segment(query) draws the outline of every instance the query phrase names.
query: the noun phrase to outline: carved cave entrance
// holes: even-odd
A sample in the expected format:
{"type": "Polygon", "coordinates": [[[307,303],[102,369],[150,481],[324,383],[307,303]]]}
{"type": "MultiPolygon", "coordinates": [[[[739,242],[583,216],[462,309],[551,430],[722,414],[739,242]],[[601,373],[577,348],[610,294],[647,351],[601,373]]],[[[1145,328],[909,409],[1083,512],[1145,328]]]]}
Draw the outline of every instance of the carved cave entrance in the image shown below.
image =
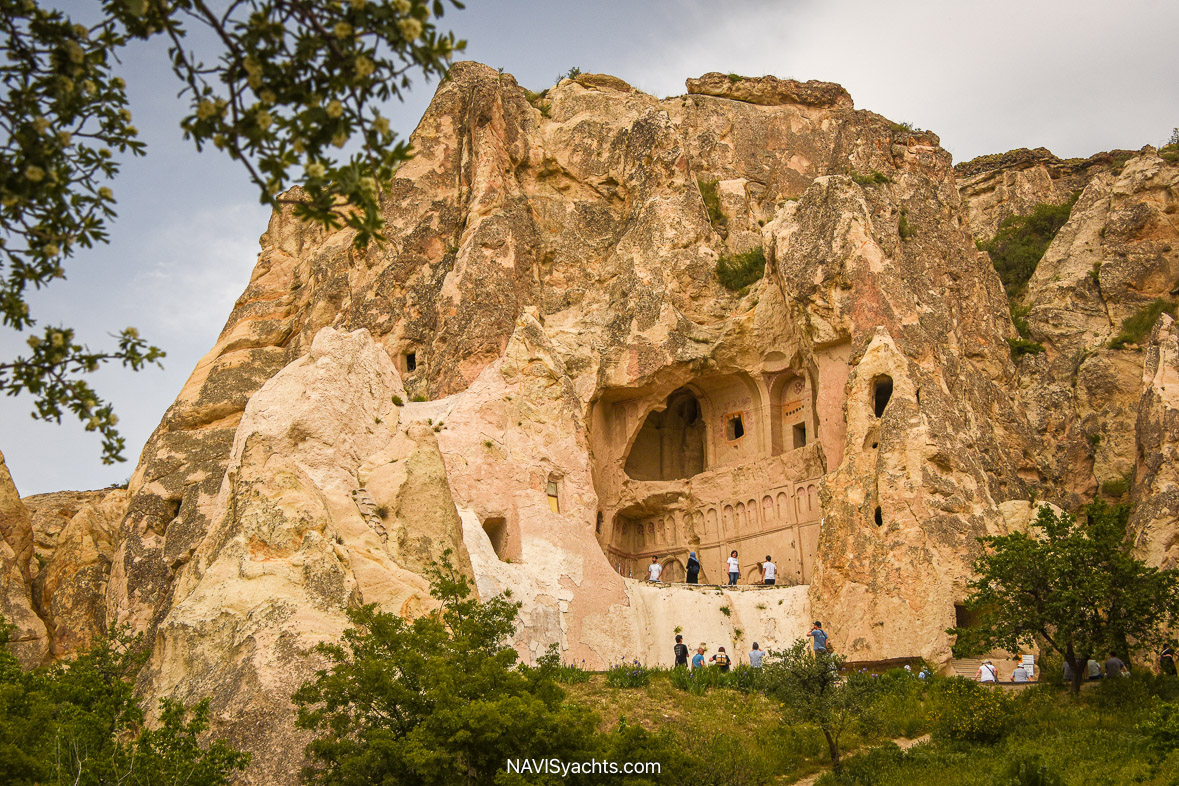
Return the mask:
{"type": "Polygon", "coordinates": [[[699,474],[706,469],[705,444],[705,426],[700,402],[692,392],[681,388],[668,397],[664,410],[648,414],[627,457],[624,470],[631,479],[649,481],[683,479],[699,474]]]}

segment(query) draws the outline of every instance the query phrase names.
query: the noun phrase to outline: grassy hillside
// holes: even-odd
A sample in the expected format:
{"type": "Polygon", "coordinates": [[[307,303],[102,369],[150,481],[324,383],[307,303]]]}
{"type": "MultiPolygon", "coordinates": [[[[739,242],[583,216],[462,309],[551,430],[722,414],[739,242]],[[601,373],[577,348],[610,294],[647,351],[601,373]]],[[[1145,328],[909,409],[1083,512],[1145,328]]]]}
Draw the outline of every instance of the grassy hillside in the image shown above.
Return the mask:
{"type": "Polygon", "coordinates": [[[585,682],[566,685],[567,701],[583,703],[598,713],[603,731],[630,723],[671,735],[678,746],[705,764],[694,783],[739,786],[817,781],[818,786],[907,786],[918,782],[951,786],[990,786],[1009,783],[1021,786],[1102,786],[1179,783],[1179,697],[1179,680],[1140,675],[1086,686],[1079,699],[1070,696],[1063,685],[1037,685],[1018,693],[978,686],[959,679],[921,681],[900,670],[883,675],[880,695],[845,739],[845,773],[840,780],[830,773],[825,744],[816,726],[783,720],[779,705],[758,692],[721,687],[696,696],[675,686],[666,672],[655,671],[645,687],[623,688],[610,685],[605,675],[593,675],[585,682]],[[903,750],[894,743],[930,733],[932,739],[903,750]]]}

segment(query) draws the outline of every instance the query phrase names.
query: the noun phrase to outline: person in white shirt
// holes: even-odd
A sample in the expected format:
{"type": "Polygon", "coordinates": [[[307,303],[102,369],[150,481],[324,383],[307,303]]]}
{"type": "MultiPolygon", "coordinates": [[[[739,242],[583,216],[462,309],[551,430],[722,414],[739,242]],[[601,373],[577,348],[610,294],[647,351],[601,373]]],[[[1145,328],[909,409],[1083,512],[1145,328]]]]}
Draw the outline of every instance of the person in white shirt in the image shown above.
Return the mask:
{"type": "Polygon", "coordinates": [[[733,586],[737,585],[740,573],[740,570],[737,550],[733,550],[727,561],[729,580],[729,586],[733,586]]]}
{"type": "Polygon", "coordinates": [[[659,583],[662,571],[662,567],[658,562],[658,558],[654,556],[651,559],[651,563],[648,568],[649,574],[649,581],[659,583]]]}
{"type": "Polygon", "coordinates": [[[981,683],[996,683],[996,670],[990,660],[985,660],[980,666],[975,675],[976,680],[981,683]]]}
{"type": "Polygon", "coordinates": [[[776,566],[772,561],[771,556],[767,555],[762,566],[762,574],[763,584],[768,585],[774,585],[776,582],[776,566]]]}
{"type": "Polygon", "coordinates": [[[759,648],[759,644],[757,642],[753,642],[751,651],[749,654],[749,659],[751,667],[756,668],[762,668],[765,652],[759,648]]]}

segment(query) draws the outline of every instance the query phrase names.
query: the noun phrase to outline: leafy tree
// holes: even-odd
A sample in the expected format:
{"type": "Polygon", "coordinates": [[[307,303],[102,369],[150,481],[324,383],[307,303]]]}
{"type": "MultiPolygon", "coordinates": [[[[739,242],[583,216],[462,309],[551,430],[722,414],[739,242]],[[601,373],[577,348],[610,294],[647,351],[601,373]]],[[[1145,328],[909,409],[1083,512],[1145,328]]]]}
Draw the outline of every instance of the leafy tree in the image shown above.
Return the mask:
{"type": "MultiPolygon", "coordinates": [[[[377,783],[404,784],[513,784],[520,775],[505,773],[507,759],[558,757],[568,761],[589,759],[595,748],[595,715],[580,707],[563,703],[565,692],[554,680],[551,665],[533,669],[517,668],[517,652],[503,642],[514,629],[520,604],[500,595],[483,603],[473,597],[467,579],[458,574],[448,555],[428,571],[432,595],[442,604],[439,612],[409,621],[370,605],[349,612],[353,625],[338,643],[322,643],[318,649],[331,665],[297,690],[298,726],[316,734],[306,751],[312,763],[304,772],[307,782],[344,786],[377,783]]],[[[526,783],[563,783],[559,777],[527,775],[526,783]]],[[[618,743],[650,744],[629,735],[618,743]]]]}
{"type": "MultiPolygon", "coordinates": [[[[411,153],[407,142],[398,140],[379,107],[410,87],[410,74],[444,75],[450,56],[466,44],[438,31],[434,22],[445,11],[442,0],[247,0],[213,4],[202,0],[104,0],[96,23],[85,24],[33,0],[0,0],[0,289],[0,323],[21,332],[36,325],[25,295],[65,276],[65,262],[80,251],[107,241],[109,222],[115,218],[115,196],[109,184],[119,171],[118,155],[144,155],[128,105],[126,82],[113,74],[120,50],[135,40],[165,39],[171,67],[191,105],[181,129],[199,150],[211,144],[242,164],[266,205],[291,207],[298,217],[329,227],[351,226],[358,247],[381,237],[380,186],[411,153]],[[199,51],[186,34],[195,28],[208,34],[193,38],[216,42],[207,52],[199,51]],[[302,172],[303,188],[283,193],[296,171],[302,172]],[[361,151],[346,158],[337,150],[358,139],[361,151]]],[[[165,357],[130,327],[117,335],[114,349],[92,351],[66,326],[50,326],[27,340],[32,353],[0,363],[0,393],[34,395],[35,418],[57,422],[69,411],[101,436],[103,463],[123,460],[116,415],[82,377],[111,361],[138,370],[165,357]]]]}
{"type": "Polygon", "coordinates": [[[208,702],[196,706],[192,719],[186,722],[188,711],[179,703],[164,701],[161,726],[156,730],[143,727],[143,714],[133,695],[132,677],[148,655],[124,630],[98,641],[71,661],[27,672],[5,647],[11,626],[0,624],[0,774],[0,781],[9,784],[104,784],[223,786],[233,772],[244,768],[250,757],[217,740],[202,748],[197,737],[208,728],[208,702]]]}
{"type": "Polygon", "coordinates": [[[879,688],[874,677],[862,673],[840,674],[847,658],[832,652],[809,653],[806,640],[798,639],[788,650],[770,653],[763,667],[763,682],[767,694],[781,702],[786,722],[813,723],[819,727],[826,740],[834,771],[840,774],[842,766],[839,742],[842,735],[870,705],[879,688]]]}
{"type": "Polygon", "coordinates": [[[1136,650],[1157,646],[1166,630],[1179,619],[1179,572],[1173,569],[1159,570],[1134,557],[1127,537],[1128,505],[1112,507],[1099,500],[1087,506],[1082,517],[1056,513],[1042,505],[1030,532],[980,538],[987,552],[976,561],[966,607],[977,612],[976,622],[968,627],[947,630],[958,637],[955,652],[968,653],[999,647],[1012,651],[1037,643],[1060,654],[1073,672],[1072,691],[1078,693],[1087,661],[1113,651],[1127,658],[1136,650]]]}

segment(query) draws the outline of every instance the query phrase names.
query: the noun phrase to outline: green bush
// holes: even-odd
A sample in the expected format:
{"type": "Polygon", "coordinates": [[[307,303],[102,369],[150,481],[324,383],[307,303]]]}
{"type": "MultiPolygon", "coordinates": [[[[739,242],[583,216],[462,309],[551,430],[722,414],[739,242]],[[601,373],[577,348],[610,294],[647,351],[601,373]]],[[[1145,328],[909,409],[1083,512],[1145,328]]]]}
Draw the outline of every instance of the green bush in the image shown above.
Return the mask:
{"type": "Polygon", "coordinates": [[[1037,342],[1022,338],[1006,339],[1010,347],[1012,358],[1017,360],[1024,355],[1039,354],[1045,352],[1044,346],[1037,342]]]}
{"type": "Polygon", "coordinates": [[[903,209],[900,212],[898,223],[898,233],[902,241],[910,239],[915,233],[907,220],[907,211],[903,209]]]}
{"type": "Polygon", "coordinates": [[[729,73],[727,76],[730,83],[738,83],[744,81],[745,77],[735,73],[729,73]]]}
{"type": "Polygon", "coordinates": [[[535,666],[530,668],[543,677],[564,684],[576,684],[585,683],[590,680],[591,673],[574,665],[562,663],[559,653],[558,645],[554,643],[548,649],[545,654],[538,659],[535,666]]]}
{"type": "Polygon", "coordinates": [[[636,663],[632,664],[619,664],[611,667],[606,673],[607,684],[616,688],[640,688],[648,686],[653,673],[657,670],[636,663]]]}
{"type": "Polygon", "coordinates": [[[987,251],[1009,296],[1016,297],[1021,294],[1055,235],[1067,221],[1080,194],[1079,190],[1073,194],[1067,202],[1058,205],[1040,204],[1027,216],[1011,216],[1001,223],[995,236],[982,247],[987,251]]]}
{"type": "Polygon", "coordinates": [[[1131,484],[1131,478],[1127,477],[1108,480],[1102,483],[1101,488],[1102,493],[1113,498],[1121,498],[1130,490],[1131,484]]]}
{"type": "Polygon", "coordinates": [[[1160,298],[1147,305],[1123,321],[1121,331],[1110,343],[1110,347],[1114,349],[1121,349],[1127,344],[1141,344],[1149,335],[1161,315],[1166,313],[1175,318],[1176,314],[1176,303],[1160,298]]]}
{"type": "Polygon", "coordinates": [[[727,229],[727,219],[721,209],[720,204],[718,186],[718,180],[697,179],[698,188],[705,206],[710,223],[717,232],[723,235],[727,229]]]}
{"type": "Polygon", "coordinates": [[[873,169],[869,174],[860,174],[853,171],[847,172],[854,182],[862,186],[867,186],[890,183],[892,182],[890,178],[877,170],[873,169]]]}
{"type": "Polygon", "coordinates": [[[937,739],[972,742],[995,742],[1003,737],[1010,719],[1011,702],[1003,690],[987,687],[963,678],[957,677],[940,681],[933,690],[934,703],[931,715],[933,736],[937,739]]]}
{"type": "Polygon", "coordinates": [[[732,291],[740,291],[751,285],[763,277],[766,261],[763,248],[759,246],[748,251],[738,254],[719,256],[716,265],[716,275],[723,286],[732,291]]]}
{"type": "Polygon", "coordinates": [[[404,402],[401,396],[394,394],[391,400],[395,406],[400,407],[404,405],[404,402]]]}
{"type": "Polygon", "coordinates": [[[1172,703],[1161,703],[1153,709],[1144,721],[1139,725],[1139,729],[1146,737],[1151,748],[1159,752],[1165,753],[1179,748],[1179,705],[1172,703]]]}
{"type": "Polygon", "coordinates": [[[1007,786],[1064,786],[1064,781],[1060,774],[1046,763],[1039,754],[1016,754],[1008,760],[1003,775],[1005,779],[1001,782],[1007,786]]]}

